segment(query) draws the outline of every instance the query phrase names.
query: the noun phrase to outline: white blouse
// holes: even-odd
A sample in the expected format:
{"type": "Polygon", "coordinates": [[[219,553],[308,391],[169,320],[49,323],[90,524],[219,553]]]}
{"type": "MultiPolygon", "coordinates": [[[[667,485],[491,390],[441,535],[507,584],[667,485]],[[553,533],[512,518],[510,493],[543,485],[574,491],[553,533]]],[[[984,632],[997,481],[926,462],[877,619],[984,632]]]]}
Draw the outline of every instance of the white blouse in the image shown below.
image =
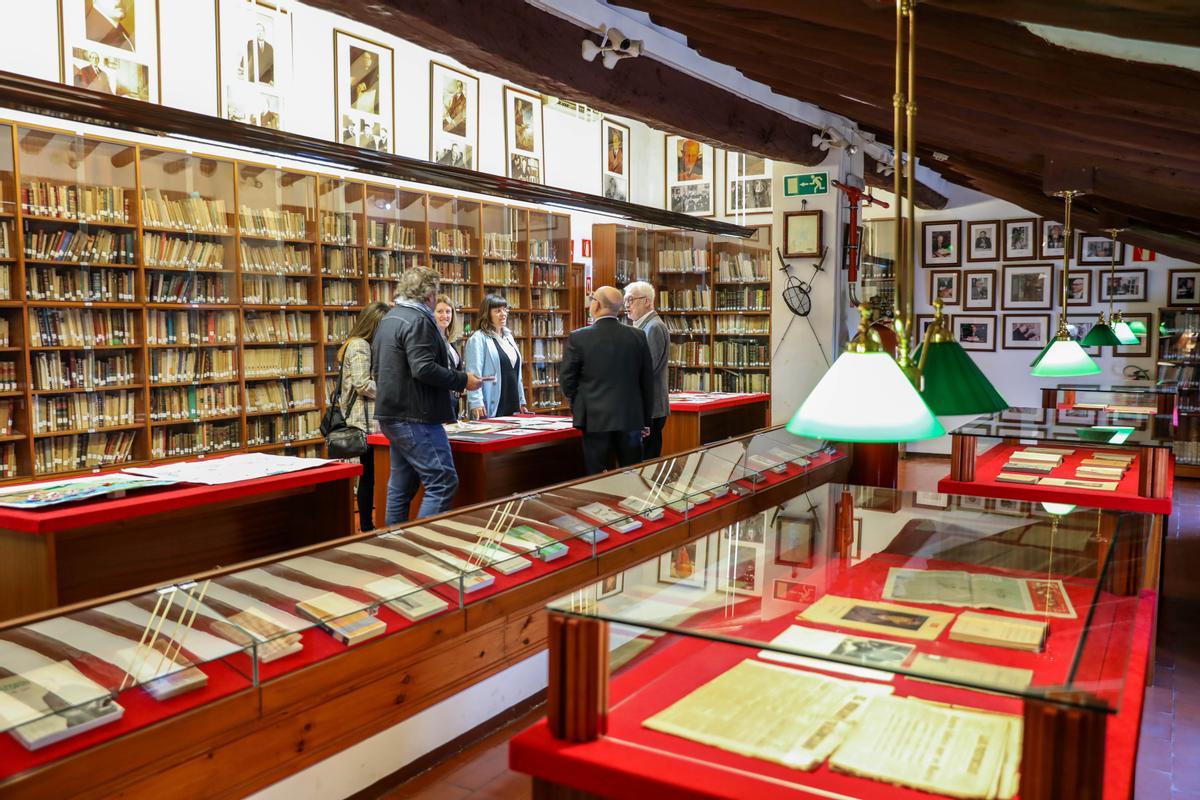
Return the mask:
{"type": "Polygon", "coordinates": [[[506,329],[499,335],[493,335],[492,338],[505,353],[511,365],[515,368],[518,362],[519,354],[515,341],[511,333],[506,329]]]}

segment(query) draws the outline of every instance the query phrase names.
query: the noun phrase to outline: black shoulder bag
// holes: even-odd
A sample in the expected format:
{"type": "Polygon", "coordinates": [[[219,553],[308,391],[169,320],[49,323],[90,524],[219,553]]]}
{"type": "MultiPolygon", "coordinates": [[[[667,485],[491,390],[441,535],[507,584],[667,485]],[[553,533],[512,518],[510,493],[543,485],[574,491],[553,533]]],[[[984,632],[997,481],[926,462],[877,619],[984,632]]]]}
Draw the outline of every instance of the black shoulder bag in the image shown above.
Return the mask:
{"type": "MultiPolygon", "coordinates": [[[[348,424],[340,408],[339,402],[343,384],[344,360],[339,366],[338,379],[320,426],[320,431],[325,440],[328,457],[336,459],[354,459],[366,454],[369,449],[366,431],[348,424]]],[[[351,411],[358,398],[357,391],[353,391],[348,411],[351,411]]]]}

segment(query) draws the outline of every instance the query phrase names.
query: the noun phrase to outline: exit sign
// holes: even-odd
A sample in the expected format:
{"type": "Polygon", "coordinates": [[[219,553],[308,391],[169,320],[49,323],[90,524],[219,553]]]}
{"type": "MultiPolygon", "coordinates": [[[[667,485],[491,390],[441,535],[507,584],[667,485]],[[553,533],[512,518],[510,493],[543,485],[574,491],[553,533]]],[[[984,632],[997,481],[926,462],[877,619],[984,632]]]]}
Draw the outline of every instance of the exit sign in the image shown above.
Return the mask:
{"type": "Polygon", "coordinates": [[[789,175],[784,177],[784,196],[799,196],[823,194],[827,193],[829,184],[827,171],[800,175],[789,175]]]}

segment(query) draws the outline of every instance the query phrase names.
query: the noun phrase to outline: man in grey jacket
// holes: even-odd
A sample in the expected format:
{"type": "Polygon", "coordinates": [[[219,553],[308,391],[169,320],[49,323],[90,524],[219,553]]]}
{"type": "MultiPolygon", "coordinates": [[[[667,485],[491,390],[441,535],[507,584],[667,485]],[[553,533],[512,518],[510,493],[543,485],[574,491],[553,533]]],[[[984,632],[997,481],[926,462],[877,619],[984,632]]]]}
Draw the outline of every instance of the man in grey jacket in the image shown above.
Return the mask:
{"type": "Polygon", "coordinates": [[[660,457],[662,448],[662,433],[669,411],[668,381],[669,335],[667,327],[655,310],[655,291],[652,285],[643,281],[635,281],[624,288],[625,309],[633,325],[645,333],[649,346],[653,376],[653,396],[650,432],[643,444],[643,456],[647,459],[660,457]]]}

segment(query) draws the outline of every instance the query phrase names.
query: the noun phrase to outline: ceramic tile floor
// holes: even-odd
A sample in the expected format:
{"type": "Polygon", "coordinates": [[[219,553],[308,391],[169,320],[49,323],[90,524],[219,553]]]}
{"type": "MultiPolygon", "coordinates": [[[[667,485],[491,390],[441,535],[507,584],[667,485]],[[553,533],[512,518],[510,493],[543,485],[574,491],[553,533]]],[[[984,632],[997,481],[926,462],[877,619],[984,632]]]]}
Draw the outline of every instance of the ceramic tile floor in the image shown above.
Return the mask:
{"type": "MultiPolygon", "coordinates": [[[[1195,621],[1200,613],[1200,582],[1188,578],[1200,571],[1200,481],[1178,481],[1175,493],[1175,510],[1170,520],[1164,566],[1165,593],[1161,604],[1155,683],[1147,689],[1145,711],[1140,740],[1135,800],[1200,800],[1200,639],[1195,621]]],[[[530,797],[530,778],[507,769],[507,740],[542,715],[542,708],[531,713],[382,796],[388,800],[516,800],[530,797]]],[[[900,483],[906,489],[931,491],[949,468],[945,458],[912,457],[902,462],[900,483]]]]}

